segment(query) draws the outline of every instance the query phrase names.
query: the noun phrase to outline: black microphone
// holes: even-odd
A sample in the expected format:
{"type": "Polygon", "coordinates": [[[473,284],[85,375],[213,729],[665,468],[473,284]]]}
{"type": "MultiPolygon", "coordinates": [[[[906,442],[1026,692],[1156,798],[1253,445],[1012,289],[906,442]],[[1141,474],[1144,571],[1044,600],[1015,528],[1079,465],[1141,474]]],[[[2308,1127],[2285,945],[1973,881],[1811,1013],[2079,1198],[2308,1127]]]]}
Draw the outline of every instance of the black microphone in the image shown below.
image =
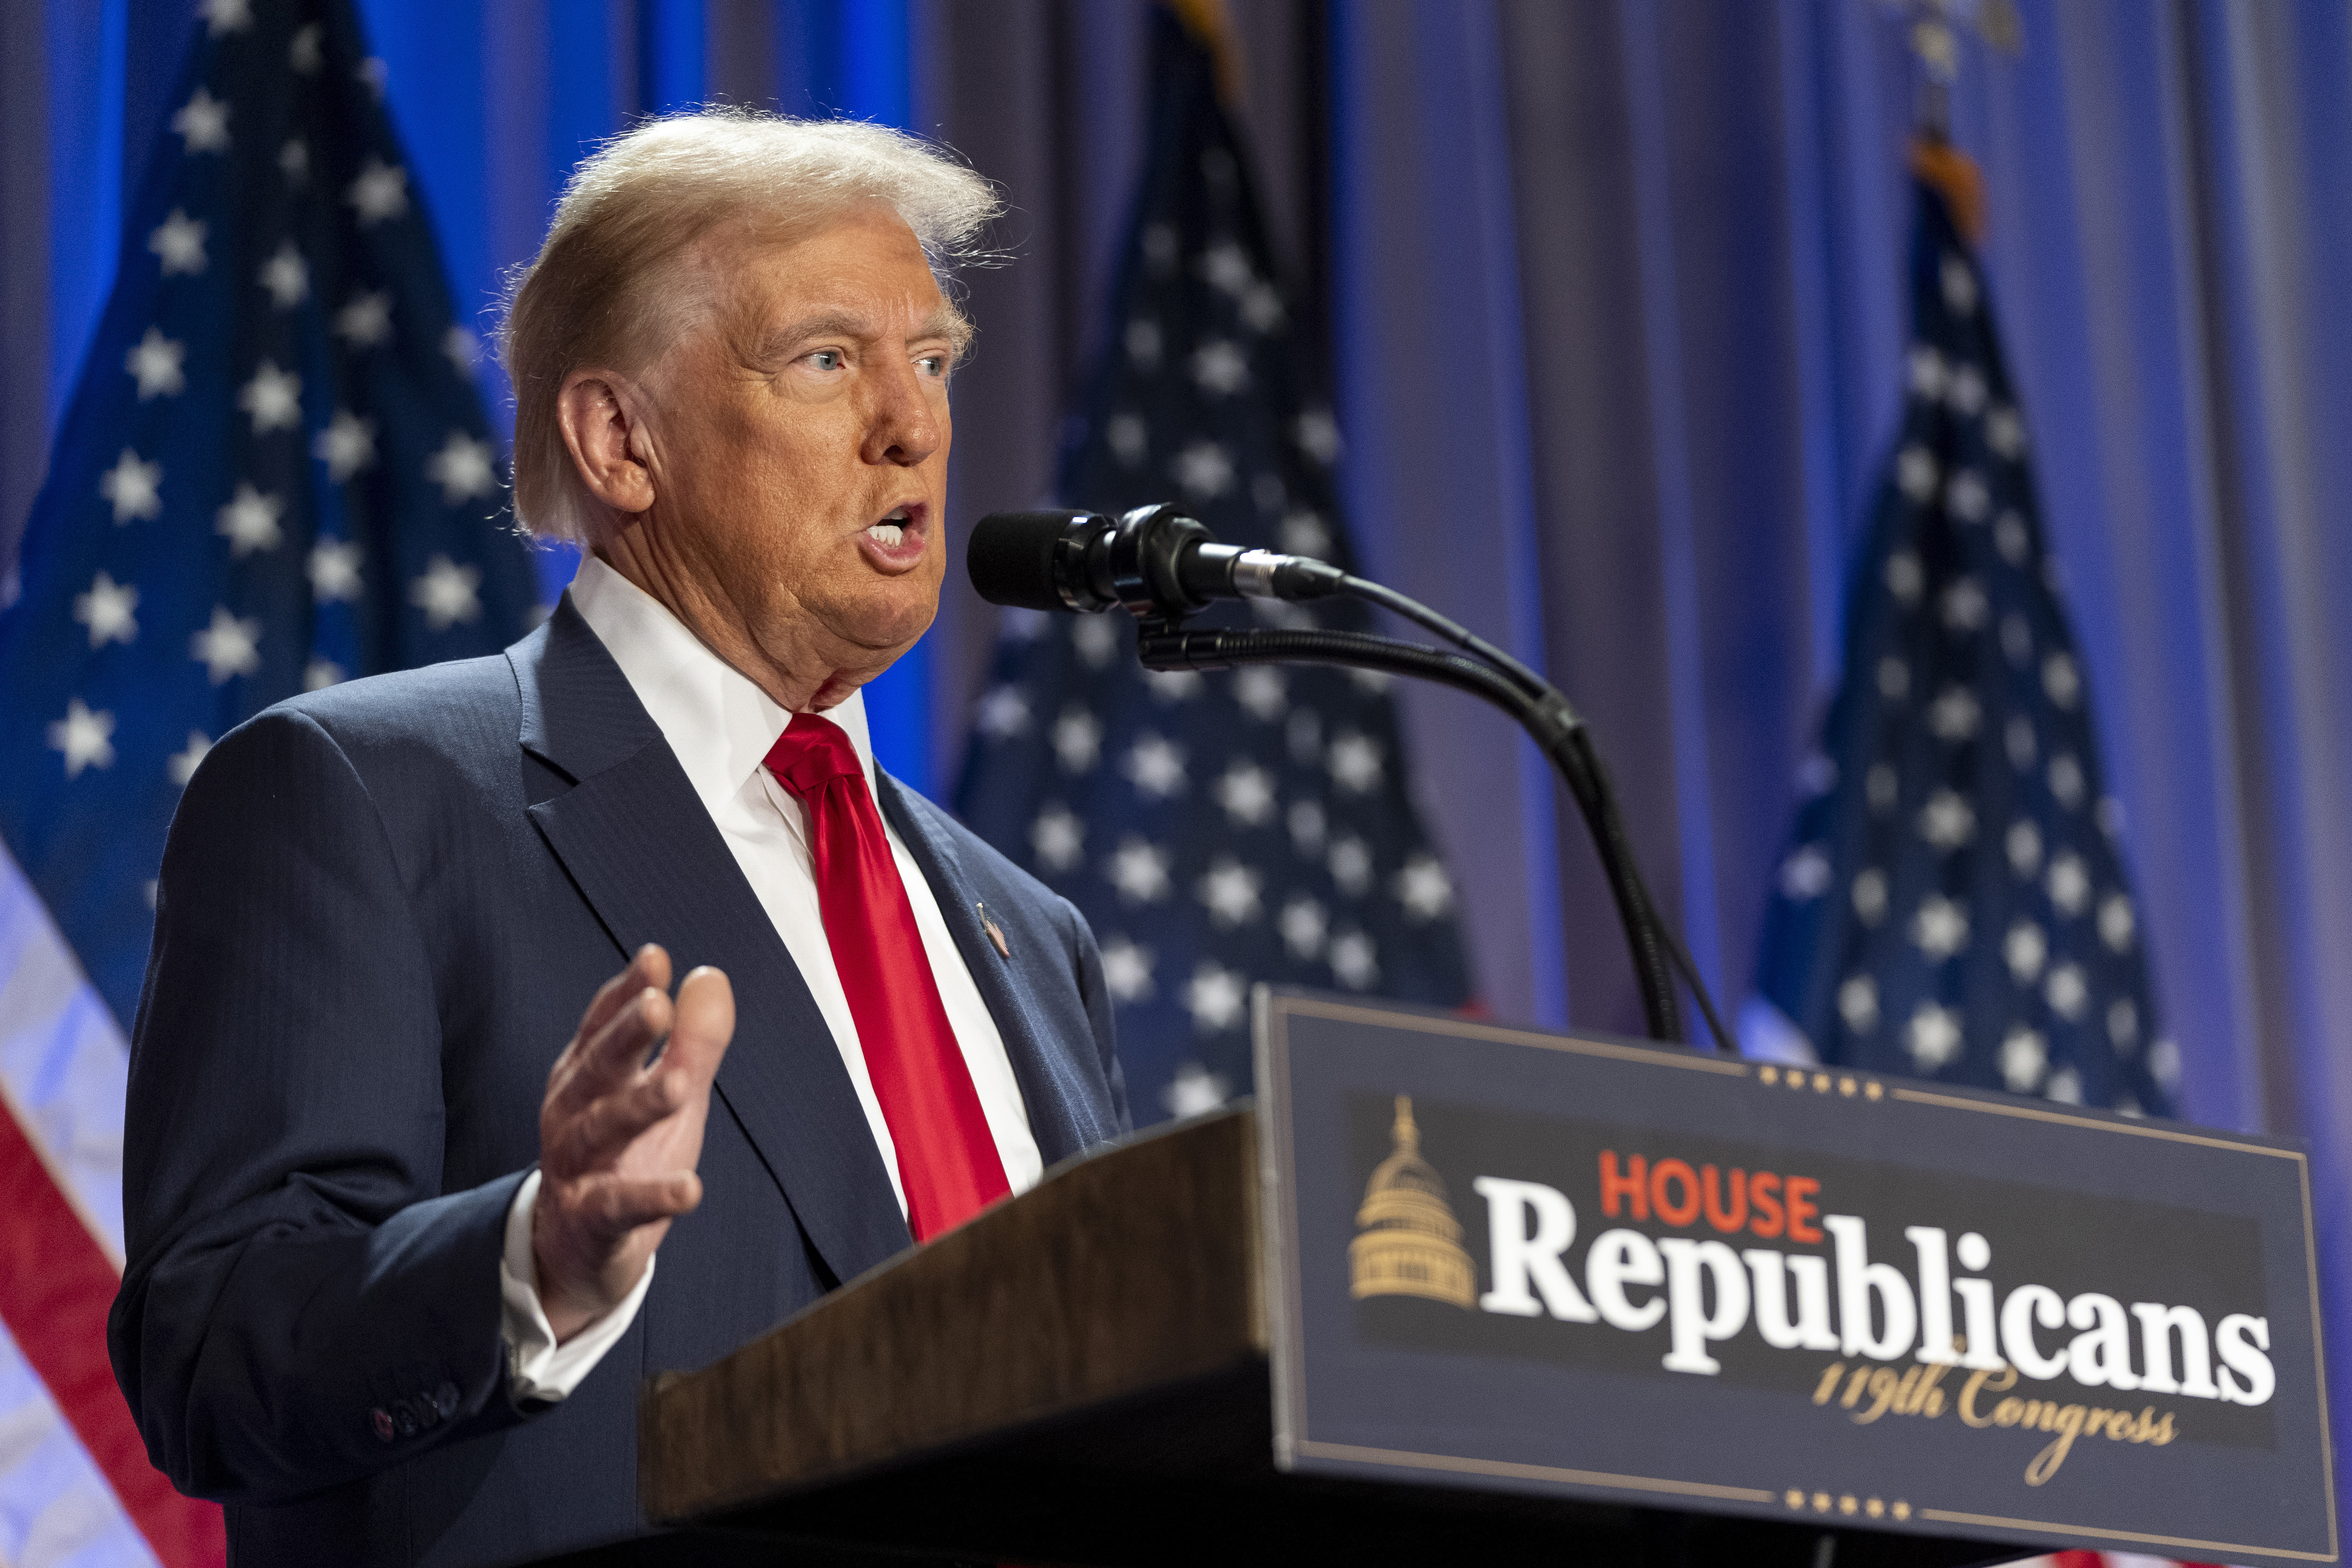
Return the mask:
{"type": "Polygon", "coordinates": [[[1118,517],[1071,509],[998,512],[982,517],[972,531],[967,552],[968,573],[978,594],[990,604],[1036,610],[1094,613],[1121,605],[1139,620],[1179,618],[1221,598],[1313,599],[1338,592],[1346,577],[1339,568],[1309,558],[1223,545],[1201,523],[1171,503],[1135,508],[1118,517]]]}

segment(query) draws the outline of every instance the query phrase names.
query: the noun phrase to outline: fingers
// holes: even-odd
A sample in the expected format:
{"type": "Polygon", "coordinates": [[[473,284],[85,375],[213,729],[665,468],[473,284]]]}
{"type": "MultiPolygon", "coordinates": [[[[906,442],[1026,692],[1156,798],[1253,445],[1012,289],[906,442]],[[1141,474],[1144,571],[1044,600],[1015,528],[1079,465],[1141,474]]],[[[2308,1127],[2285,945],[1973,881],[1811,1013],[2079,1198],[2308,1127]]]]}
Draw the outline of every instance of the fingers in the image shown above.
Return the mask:
{"type": "Polygon", "coordinates": [[[584,1178],[568,1193],[568,1205],[587,1227],[614,1240],[641,1226],[676,1217],[698,1207],[703,1187],[696,1173],[684,1171],[648,1176],[606,1173],[584,1178]]]}
{"type": "Polygon", "coordinates": [[[578,1110],[629,1083],[641,1071],[648,1057],[670,1028],[673,1010],[668,997],[657,989],[646,988],[627,998],[624,1005],[594,1037],[576,1042],[568,1054],[572,1058],[560,1084],[553,1087],[550,1097],[551,1107],[563,1113],[578,1110]]]}
{"type": "Polygon", "coordinates": [[[728,1047],[735,1024],[735,1010],[730,984],[723,972],[705,965],[689,973],[678,991],[663,1065],[684,1072],[698,1088],[708,1089],[728,1047]]]}
{"type": "Polygon", "coordinates": [[[542,1147],[542,1158],[563,1172],[586,1171],[615,1163],[636,1138],[686,1105],[698,1089],[687,1074],[665,1065],[597,1099],[563,1121],[555,1133],[552,1147],[542,1147]]]}
{"type": "Polygon", "coordinates": [[[665,950],[657,944],[648,943],[639,948],[625,969],[599,989],[583,1016],[578,1032],[579,1037],[593,1038],[634,994],[648,987],[667,993],[670,983],[670,962],[665,950]]]}
{"type": "Polygon", "coordinates": [[[550,1073],[549,1100],[565,1098],[567,1089],[592,1051],[593,1045],[625,1007],[648,989],[667,992],[671,963],[666,952],[657,944],[646,943],[638,950],[624,971],[599,988],[583,1016],[578,1031],[550,1073]]]}

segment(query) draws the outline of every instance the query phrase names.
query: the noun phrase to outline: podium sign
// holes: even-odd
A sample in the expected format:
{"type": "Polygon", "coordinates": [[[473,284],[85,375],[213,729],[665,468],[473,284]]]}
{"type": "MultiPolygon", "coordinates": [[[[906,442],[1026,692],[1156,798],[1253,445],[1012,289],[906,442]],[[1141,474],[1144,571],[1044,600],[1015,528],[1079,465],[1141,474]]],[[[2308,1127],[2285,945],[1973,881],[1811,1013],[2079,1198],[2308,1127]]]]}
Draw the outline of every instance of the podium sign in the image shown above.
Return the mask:
{"type": "Polygon", "coordinates": [[[2280,1563],[2337,1561],[2306,1155],[2288,1143],[1864,1073],[1802,1070],[1594,1037],[1535,1033],[1307,994],[1261,991],[1257,1002],[1258,1099],[1277,1466],[1300,1474],[1569,1497],[1903,1533],[2280,1563]]]}

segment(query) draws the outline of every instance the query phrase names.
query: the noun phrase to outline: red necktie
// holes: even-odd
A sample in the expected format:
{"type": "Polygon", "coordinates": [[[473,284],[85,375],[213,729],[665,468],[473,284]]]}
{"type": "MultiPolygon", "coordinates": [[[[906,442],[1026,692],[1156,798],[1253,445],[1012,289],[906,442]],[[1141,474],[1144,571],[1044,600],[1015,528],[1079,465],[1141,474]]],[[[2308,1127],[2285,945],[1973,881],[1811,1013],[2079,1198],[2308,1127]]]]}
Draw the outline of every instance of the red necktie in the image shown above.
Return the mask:
{"type": "Polygon", "coordinates": [[[950,1025],[908,899],[856,752],[844,731],[821,716],[796,714],[765,757],[765,766],[805,806],[821,916],[876,1094],[895,1146],[911,1231],[919,1242],[956,1226],[1010,1192],[1007,1178],[960,1047],[950,1025]]]}

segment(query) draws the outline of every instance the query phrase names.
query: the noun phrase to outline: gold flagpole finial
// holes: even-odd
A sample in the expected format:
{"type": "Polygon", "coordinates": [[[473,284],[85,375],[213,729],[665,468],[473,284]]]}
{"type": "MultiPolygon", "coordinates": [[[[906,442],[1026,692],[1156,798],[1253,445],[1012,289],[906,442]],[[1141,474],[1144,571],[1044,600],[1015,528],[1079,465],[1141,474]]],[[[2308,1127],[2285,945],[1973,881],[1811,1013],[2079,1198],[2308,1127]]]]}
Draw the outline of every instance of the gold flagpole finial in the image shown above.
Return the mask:
{"type": "Polygon", "coordinates": [[[1165,0],[1187,32],[1211,52],[1215,66],[1219,95],[1229,107],[1239,103],[1241,82],[1241,52],[1226,0],[1165,0]]]}

